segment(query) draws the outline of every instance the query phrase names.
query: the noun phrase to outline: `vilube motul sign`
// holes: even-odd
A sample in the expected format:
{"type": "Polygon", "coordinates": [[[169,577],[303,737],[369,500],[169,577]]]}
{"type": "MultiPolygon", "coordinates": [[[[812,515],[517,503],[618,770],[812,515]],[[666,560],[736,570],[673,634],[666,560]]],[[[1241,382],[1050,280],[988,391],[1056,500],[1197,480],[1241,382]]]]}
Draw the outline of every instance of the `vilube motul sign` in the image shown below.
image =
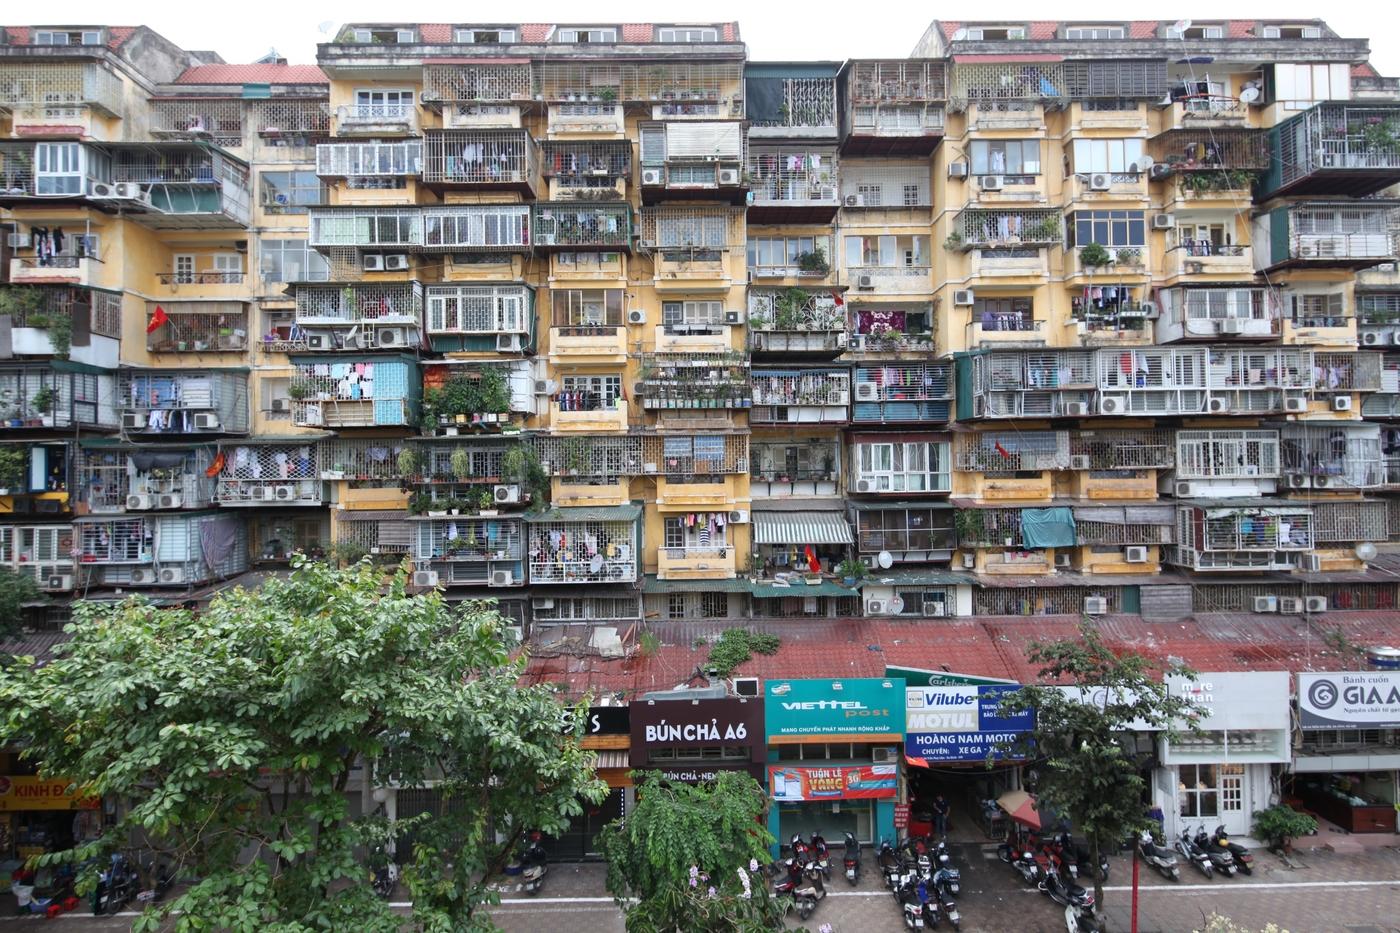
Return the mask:
{"type": "Polygon", "coordinates": [[[1298,674],[1298,704],[1301,729],[1363,729],[1400,728],[1400,672],[1367,671],[1363,672],[1303,673],[1298,674]]]}

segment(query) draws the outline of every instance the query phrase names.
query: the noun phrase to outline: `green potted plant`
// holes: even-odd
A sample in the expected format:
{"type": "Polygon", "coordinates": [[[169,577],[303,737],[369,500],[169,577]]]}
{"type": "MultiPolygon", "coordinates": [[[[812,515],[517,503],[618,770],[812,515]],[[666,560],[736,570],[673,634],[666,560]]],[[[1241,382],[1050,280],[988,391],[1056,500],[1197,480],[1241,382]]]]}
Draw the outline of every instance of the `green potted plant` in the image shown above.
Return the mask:
{"type": "Polygon", "coordinates": [[[1080,248],[1079,258],[1081,266],[1088,268],[1109,265],[1110,257],[1107,251],[1102,245],[1095,243],[1090,243],[1080,248]]]}
{"type": "Polygon", "coordinates": [[[494,508],[495,504],[492,488],[484,488],[476,494],[476,500],[478,512],[484,516],[493,516],[498,514],[498,510],[494,508]]]}
{"type": "Polygon", "coordinates": [[[945,249],[952,251],[958,251],[964,246],[964,238],[960,233],[954,232],[948,235],[945,239],[944,244],[945,249]]]}
{"type": "Polygon", "coordinates": [[[313,388],[311,384],[308,380],[300,379],[294,379],[289,383],[288,390],[288,394],[291,399],[299,401],[307,398],[312,394],[313,388]]]}
{"type": "Polygon", "coordinates": [[[466,481],[472,477],[473,470],[470,456],[467,450],[463,448],[458,448],[451,453],[450,462],[454,474],[460,481],[466,481]]]}
{"type": "Polygon", "coordinates": [[[398,452],[396,463],[400,476],[406,479],[417,475],[421,464],[421,459],[417,451],[410,447],[405,447],[398,452]]]}
{"type": "Polygon", "coordinates": [[[803,272],[824,276],[829,273],[830,267],[823,251],[819,247],[810,252],[800,253],[797,257],[798,268],[803,272]]]}
{"type": "Polygon", "coordinates": [[[1253,835],[1266,841],[1270,849],[1282,853],[1290,852],[1292,839],[1315,832],[1318,822],[1311,816],[1297,811],[1285,804],[1278,804],[1254,813],[1253,835]]]}
{"type": "Polygon", "coordinates": [[[855,587],[859,581],[865,577],[867,570],[865,563],[853,557],[848,557],[839,563],[836,569],[837,575],[841,577],[842,584],[848,587],[855,587]]]}
{"type": "Polygon", "coordinates": [[[28,454],[26,448],[15,445],[5,445],[0,447],[0,495],[10,495],[12,490],[17,490],[23,485],[25,473],[28,465],[28,454]]]}

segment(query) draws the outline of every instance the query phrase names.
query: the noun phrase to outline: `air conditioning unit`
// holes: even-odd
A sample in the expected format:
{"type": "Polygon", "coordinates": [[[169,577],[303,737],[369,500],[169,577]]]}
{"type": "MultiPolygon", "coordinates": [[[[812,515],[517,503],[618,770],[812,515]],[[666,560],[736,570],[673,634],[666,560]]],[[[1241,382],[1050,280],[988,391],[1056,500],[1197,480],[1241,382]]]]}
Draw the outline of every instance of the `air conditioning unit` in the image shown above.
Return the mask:
{"type": "Polygon", "coordinates": [[[290,399],[286,398],[273,398],[270,404],[270,410],[275,413],[285,413],[290,411],[290,399]]]}
{"type": "Polygon", "coordinates": [[[885,601],[881,600],[869,600],[866,604],[866,610],[868,615],[879,615],[884,613],[886,609],[885,601]]]}
{"type": "Polygon", "coordinates": [[[498,334],[496,337],[496,352],[519,352],[522,348],[522,343],[520,335],[516,334],[498,334]]]}
{"type": "Polygon", "coordinates": [[[962,556],[962,566],[966,569],[973,569],[976,565],[976,553],[964,553],[962,556]]]}
{"type": "Polygon", "coordinates": [[[139,412],[124,413],[122,417],[122,424],[123,430],[132,431],[140,431],[145,429],[147,425],[147,413],[139,412]]]}
{"type": "Polygon", "coordinates": [[[652,168],[650,169],[643,169],[641,175],[641,183],[645,186],[660,186],[662,183],[663,171],[660,169],[652,168]]]}
{"type": "Polygon", "coordinates": [[[410,269],[410,262],[407,254],[389,254],[384,257],[384,267],[386,271],[404,271],[410,269]]]}
{"type": "Polygon", "coordinates": [[[488,585],[494,587],[514,586],[514,582],[513,571],[508,570],[492,570],[490,576],[488,585]]]}
{"type": "Polygon", "coordinates": [[[1171,173],[1171,169],[1169,165],[1164,163],[1154,163],[1149,170],[1149,178],[1152,180],[1161,180],[1167,178],[1171,173]]]}
{"type": "Polygon", "coordinates": [[[1055,554],[1054,565],[1057,569],[1071,569],[1072,565],[1072,554],[1064,552],[1055,554]]]}
{"type": "Polygon", "coordinates": [[[380,254],[366,254],[362,260],[362,268],[366,271],[384,271],[385,267],[385,257],[380,254]]]}
{"type": "Polygon", "coordinates": [[[759,688],[760,686],[759,679],[755,677],[733,678],[732,684],[735,695],[742,697],[756,697],[760,695],[759,688]]]}
{"type": "Polygon", "coordinates": [[[194,414],[193,424],[195,430],[213,431],[221,429],[221,424],[217,415],[213,413],[203,412],[194,414]]]}
{"type": "Polygon", "coordinates": [[[161,569],[159,576],[160,583],[165,584],[179,584],[185,582],[186,573],[183,567],[170,567],[161,569]]]}
{"type": "Polygon", "coordinates": [[[953,302],[955,306],[973,306],[975,302],[975,292],[970,289],[954,290],[953,302]]]}
{"type": "Polygon", "coordinates": [[[968,165],[964,162],[951,162],[948,166],[948,177],[951,179],[963,179],[968,177],[968,165]]]}
{"type": "Polygon", "coordinates": [[[643,463],[642,468],[644,474],[657,474],[659,469],[658,464],[654,463],[643,463]]]}
{"type": "Polygon", "coordinates": [[[730,310],[724,312],[724,316],[723,320],[726,325],[741,325],[745,323],[746,317],[746,312],[742,310],[730,310]]]}
{"type": "Polygon", "coordinates": [[[900,760],[898,756],[900,750],[892,746],[887,746],[883,747],[875,747],[871,751],[873,763],[896,763],[900,760]]]}
{"type": "Polygon", "coordinates": [[[137,495],[128,495],[126,501],[126,509],[129,511],[142,510],[148,510],[154,508],[152,495],[135,494],[137,495]]]}
{"type": "Polygon", "coordinates": [[[1350,411],[1352,408],[1352,397],[1349,395],[1337,395],[1332,398],[1331,406],[1333,411],[1350,411]]]}
{"type": "Polygon", "coordinates": [[[1307,596],[1304,600],[1304,608],[1307,613],[1322,613],[1328,611],[1328,602],[1326,596],[1307,596]]]}
{"type": "Polygon", "coordinates": [[[1091,457],[1088,455],[1071,455],[1070,460],[1070,469],[1075,470],[1087,470],[1091,469],[1091,457]]]}
{"type": "Polygon", "coordinates": [[[1314,476],[1312,481],[1315,488],[1326,488],[1330,485],[1331,479],[1330,477],[1324,475],[1314,476]]]}
{"type": "Polygon", "coordinates": [[[1103,414],[1117,414],[1122,412],[1124,408],[1124,400],[1117,397],[1105,397],[1100,400],[1099,410],[1103,414]]]}
{"type": "Polygon", "coordinates": [[[438,576],[437,572],[429,570],[419,570],[414,572],[413,579],[413,584],[415,587],[428,588],[436,588],[438,585],[438,576]]]}
{"type": "Polygon", "coordinates": [[[855,397],[857,401],[879,401],[879,386],[872,382],[861,382],[856,384],[855,389],[855,397]]]}
{"type": "Polygon", "coordinates": [[[108,183],[98,182],[94,182],[90,184],[88,196],[94,199],[113,199],[117,197],[116,192],[116,185],[108,183]]]}
{"type": "Polygon", "coordinates": [[[1308,477],[1300,474],[1289,474],[1283,478],[1287,486],[1294,488],[1306,488],[1309,484],[1308,477]]]}
{"type": "Polygon", "coordinates": [[[1153,230],[1171,230],[1174,226],[1174,219],[1172,215],[1168,214],[1157,214],[1152,216],[1152,223],[1151,225],[1153,230]]]}
{"type": "Polygon", "coordinates": [[[1277,611],[1281,613],[1290,615],[1299,614],[1303,611],[1304,604],[1302,598],[1292,597],[1277,597],[1277,611]]]}
{"type": "Polygon", "coordinates": [[[126,182],[113,185],[114,192],[113,196],[115,199],[130,200],[140,200],[143,196],[143,191],[141,185],[137,183],[126,182]]]}
{"type": "Polygon", "coordinates": [[[735,186],[739,184],[741,175],[739,170],[731,168],[727,169],[722,168],[718,172],[718,184],[722,186],[735,186]]]}
{"type": "Polygon", "coordinates": [[[278,501],[291,501],[296,499],[296,487],[289,485],[279,485],[274,487],[274,499],[278,501]]]}
{"type": "Polygon", "coordinates": [[[1377,332],[1372,331],[1361,334],[1361,344],[1369,346],[1376,345],[1382,343],[1382,334],[1377,332]]]}
{"type": "Polygon", "coordinates": [[[73,576],[70,574],[54,574],[47,577],[45,588],[51,590],[71,590],[73,587],[73,576]]]}
{"type": "Polygon", "coordinates": [[[1208,411],[1211,413],[1225,413],[1229,411],[1230,406],[1228,400],[1219,398],[1212,398],[1208,400],[1208,411]]]}
{"type": "Polygon", "coordinates": [[[329,348],[329,339],[327,335],[321,334],[310,334],[305,337],[307,343],[308,349],[325,349],[329,348]]]}
{"type": "Polygon", "coordinates": [[[628,312],[627,319],[629,325],[640,325],[646,323],[646,314],[644,310],[632,310],[628,312]]]}
{"type": "Polygon", "coordinates": [[[556,604],[554,598],[544,597],[538,597],[531,600],[532,609],[537,610],[550,610],[554,609],[556,604]]]}
{"type": "Polygon", "coordinates": [[[1107,613],[1108,609],[1108,600],[1104,597],[1085,597],[1083,605],[1083,612],[1087,615],[1102,615],[1107,613]]]}
{"type": "Polygon", "coordinates": [[[151,584],[156,582],[157,576],[156,571],[152,568],[135,568],[130,571],[130,584],[151,584]]]}
{"type": "Polygon", "coordinates": [[[1189,498],[1193,497],[1195,490],[1194,484],[1188,482],[1177,481],[1174,487],[1174,495],[1178,498],[1189,498]]]}
{"type": "Polygon", "coordinates": [[[1306,397],[1298,396],[1289,396],[1284,398],[1284,403],[1283,408],[1285,412],[1292,413],[1305,413],[1308,409],[1308,401],[1306,397]]]}
{"type": "Polygon", "coordinates": [[[521,498],[521,488],[517,485],[497,485],[493,487],[493,499],[495,503],[502,504],[515,504],[520,502],[521,498]]]}
{"type": "Polygon", "coordinates": [[[553,395],[556,390],[556,383],[552,380],[535,380],[534,385],[534,393],[538,395],[553,395]]]}
{"type": "Polygon", "coordinates": [[[303,426],[323,426],[324,422],[324,414],[321,405],[307,405],[302,408],[300,416],[297,423],[303,426]]]}
{"type": "Polygon", "coordinates": [[[1255,596],[1252,604],[1254,613],[1273,613],[1278,611],[1279,605],[1278,597],[1271,595],[1255,596]]]}
{"type": "Polygon", "coordinates": [[[750,520],[750,513],[746,510],[730,510],[728,513],[728,522],[731,524],[747,524],[750,520]]]}
{"type": "Polygon", "coordinates": [[[1237,318],[1224,318],[1219,323],[1219,333],[1223,335],[1239,335],[1244,333],[1244,321],[1237,318]]]}
{"type": "Polygon", "coordinates": [[[1148,549],[1144,546],[1131,546],[1124,549],[1125,562],[1130,563],[1146,563],[1148,559],[1148,549]]]}
{"type": "Polygon", "coordinates": [[[1156,319],[1159,315],[1159,309],[1157,304],[1152,301],[1142,301],[1139,306],[1143,317],[1150,319],[1156,319]]]}
{"type": "Polygon", "coordinates": [[[1322,561],[1319,555],[1311,553],[1300,554],[1299,569],[1305,572],[1320,572],[1322,568],[1321,565],[1322,561]]]}
{"type": "Polygon", "coordinates": [[[254,488],[254,498],[258,498],[264,501],[276,501],[276,487],[269,485],[264,485],[254,488]]]}
{"type": "Polygon", "coordinates": [[[390,348],[407,346],[407,334],[405,328],[389,327],[383,327],[375,329],[375,337],[377,345],[382,348],[390,348]]]}
{"type": "Polygon", "coordinates": [[[862,274],[857,277],[857,288],[867,290],[874,288],[874,280],[873,276],[866,274],[862,274]]]}
{"type": "Polygon", "coordinates": [[[179,494],[162,494],[159,498],[159,507],[163,509],[178,509],[183,507],[183,496],[179,494]]]}
{"type": "Polygon", "coordinates": [[[1065,405],[1065,415],[1071,417],[1080,417],[1089,415],[1089,407],[1088,403],[1082,402],[1070,402],[1065,405]]]}
{"type": "Polygon", "coordinates": [[[987,175],[979,177],[979,187],[985,191],[1000,191],[1003,186],[1003,177],[999,175],[987,175]]]}
{"type": "Polygon", "coordinates": [[[7,246],[12,249],[18,249],[29,248],[31,245],[31,235],[26,233],[11,233],[7,234],[6,241],[7,246]]]}
{"type": "Polygon", "coordinates": [[[1089,179],[1089,189],[1095,191],[1107,191],[1111,189],[1112,185],[1112,175],[1105,173],[1097,173],[1091,175],[1089,179]]]}
{"type": "Polygon", "coordinates": [[[843,205],[846,207],[851,208],[864,207],[865,201],[863,195],[848,195],[844,198],[843,205]]]}

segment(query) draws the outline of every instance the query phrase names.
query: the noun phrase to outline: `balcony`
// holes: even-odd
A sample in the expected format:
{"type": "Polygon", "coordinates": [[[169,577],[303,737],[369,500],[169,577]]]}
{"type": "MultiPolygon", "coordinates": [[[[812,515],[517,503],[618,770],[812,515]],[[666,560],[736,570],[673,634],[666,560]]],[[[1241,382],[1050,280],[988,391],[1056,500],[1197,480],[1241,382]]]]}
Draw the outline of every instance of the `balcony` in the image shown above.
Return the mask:
{"type": "MultiPolygon", "coordinates": [[[[1157,333],[1163,342],[1197,339],[1268,339],[1277,337],[1280,332],[1279,308],[1273,296],[1266,289],[1222,286],[1218,287],[1179,287],[1159,290],[1160,316],[1157,333]]],[[[1249,247],[1196,246],[1190,252],[1215,254],[1225,250],[1224,259],[1235,259],[1229,253],[1239,250],[1248,255],[1249,247]]],[[[1188,251],[1178,248],[1168,254],[1179,258],[1174,262],[1185,266],[1198,260],[1188,258],[1188,251]]]]}
{"type": "Polygon", "coordinates": [[[1400,227],[1400,211],[1387,205],[1365,205],[1363,201],[1340,204],[1309,202],[1305,205],[1279,207],[1256,217],[1253,241],[1256,246],[1256,265],[1271,271],[1286,268],[1343,268],[1360,269],[1394,261],[1397,247],[1396,232],[1400,227]]]}
{"type": "Polygon", "coordinates": [[[1168,277],[1187,276],[1224,276],[1236,278],[1240,276],[1251,277],[1254,270],[1254,260],[1252,248],[1248,245],[1217,244],[1207,240],[1201,240],[1174,247],[1167,251],[1166,273],[1168,277]]]}
{"type": "Polygon", "coordinates": [[[1248,128],[1250,124],[1249,106],[1235,97],[1205,93],[1187,93],[1184,87],[1178,86],[1172,93],[1172,103],[1163,112],[1161,125],[1168,131],[1187,130],[1194,132],[1205,130],[1219,130],[1228,131],[1248,128]]]}
{"type": "Polygon", "coordinates": [[[45,525],[39,524],[11,525],[0,529],[0,563],[13,573],[31,577],[43,592],[65,592],[74,589],[73,528],[65,523],[60,525],[45,525]]]}
{"type": "Polygon", "coordinates": [[[700,321],[691,316],[682,322],[658,325],[654,329],[653,345],[657,353],[723,353],[732,350],[731,327],[720,322],[722,318],[721,312],[705,316],[708,320],[700,321]]]}
{"type": "Polygon", "coordinates": [[[767,146],[752,145],[747,156],[747,172],[751,197],[747,222],[764,224],[797,223],[830,223],[840,206],[838,167],[835,147],[767,146]]]}
{"type": "Polygon", "coordinates": [[[906,265],[902,266],[851,266],[846,269],[847,282],[857,291],[869,291],[883,295],[928,295],[933,289],[931,267],[923,265],[906,265]]]}
{"type": "Polygon", "coordinates": [[[1000,249],[978,249],[971,252],[970,275],[975,278],[987,278],[1006,279],[1027,277],[1039,280],[1049,277],[1048,252],[1038,247],[1000,249]]]}
{"type": "Polygon", "coordinates": [[[725,199],[735,203],[743,202],[745,187],[743,173],[745,139],[741,122],[727,121],[710,123],[690,122],[643,123],[639,127],[640,139],[641,187],[644,200],[649,203],[664,198],[686,198],[725,199]]]}
{"type": "Polygon", "coordinates": [[[153,330],[147,327],[146,350],[151,353],[245,353],[249,345],[248,303],[239,301],[161,302],[146,301],[146,317],[148,321],[156,319],[155,311],[158,306],[164,311],[165,321],[153,330]]]}
{"type": "MultiPolygon", "coordinates": [[[[530,207],[523,205],[449,205],[423,208],[421,244],[425,251],[492,255],[529,253],[531,246],[530,207]]],[[[412,239],[411,220],[409,229],[399,231],[398,235],[412,239]]]]}
{"type": "Polygon", "coordinates": [[[1380,425],[1293,423],[1280,427],[1280,447],[1282,462],[1282,487],[1287,491],[1301,490],[1349,493],[1385,485],[1385,470],[1381,452],[1380,425]]]}
{"type": "Polygon", "coordinates": [[[245,144],[243,112],[245,102],[238,97],[228,98],[196,98],[151,100],[151,135],[157,138],[207,142],[222,148],[240,148],[245,144]]]}
{"type": "Polygon", "coordinates": [[[541,144],[543,174],[550,184],[549,196],[551,200],[563,201],[580,198],[623,199],[632,176],[632,155],[630,143],[623,141],[599,142],[573,141],[546,141],[541,144]]]}
{"type": "Polygon", "coordinates": [[[836,438],[811,436],[805,439],[793,438],[759,441],[756,436],[750,448],[751,454],[750,495],[754,498],[833,497],[841,495],[841,446],[836,438]]]}
{"type": "Polygon", "coordinates": [[[106,154],[92,147],[76,142],[37,144],[30,142],[0,142],[0,204],[16,206],[37,200],[51,202],[66,199],[83,199],[95,190],[94,186],[110,182],[110,165],[106,154]],[[45,153],[47,171],[35,171],[36,150],[45,153]],[[62,171],[53,171],[61,165],[62,171]]]}
{"type": "Polygon", "coordinates": [[[422,212],[417,207],[388,207],[384,208],[352,207],[348,208],[312,208],[309,213],[309,246],[320,249],[339,247],[366,250],[416,251],[424,245],[422,212]]]}
{"type": "Polygon", "coordinates": [[[850,421],[850,372],[844,369],[803,369],[783,370],[761,369],[752,373],[753,405],[749,418],[750,425],[845,424],[850,421]]]}
{"type": "Polygon", "coordinates": [[[954,510],[944,505],[904,503],[884,504],[853,504],[857,552],[863,556],[872,557],[882,552],[890,553],[894,563],[947,562],[956,546],[956,536],[953,525],[954,510]]]}
{"type": "Polygon", "coordinates": [[[561,202],[539,202],[534,205],[535,246],[542,251],[631,251],[632,215],[627,203],[601,203],[585,206],[561,202]]]}
{"type": "MultiPolygon", "coordinates": [[[[808,138],[835,139],[838,134],[836,78],[834,68],[829,76],[815,74],[796,76],[792,74],[790,66],[747,63],[745,70],[745,93],[750,140],[808,138]]],[[[812,66],[813,72],[823,66],[812,66]]]]}
{"type": "Polygon", "coordinates": [[[121,412],[123,431],[128,435],[139,435],[146,441],[169,435],[212,434],[244,434],[248,432],[248,376],[245,370],[187,371],[161,370],[122,370],[120,375],[116,398],[121,412]]]}
{"type": "Polygon", "coordinates": [[[42,135],[47,132],[104,137],[96,117],[121,118],[125,110],[125,100],[122,80],[116,73],[97,63],[41,63],[12,61],[0,66],[0,111],[9,111],[13,130],[24,135],[42,135]]]}
{"type": "Polygon", "coordinates": [[[1312,510],[1308,508],[1268,507],[1244,503],[1239,507],[1228,508],[1187,506],[1178,509],[1175,545],[1167,549],[1167,562],[1199,572],[1282,570],[1296,569],[1302,565],[1302,556],[1315,548],[1312,510]]]}
{"type": "Polygon", "coordinates": [[[732,579],[736,576],[737,560],[737,550],[732,547],[719,546],[703,547],[698,546],[678,548],[664,547],[658,549],[658,580],[685,580],[732,579]]]}
{"type": "Polygon", "coordinates": [[[30,257],[15,257],[10,259],[9,282],[13,285],[66,285],[86,287],[98,284],[95,273],[99,268],[99,262],[96,258],[74,255],[58,255],[42,259],[30,257]]]}
{"type": "Polygon", "coordinates": [[[113,513],[205,508],[212,502],[215,484],[205,473],[213,459],[213,450],[206,446],[197,447],[162,445],[147,445],[139,449],[105,446],[84,446],[79,449],[74,463],[78,479],[76,486],[78,499],[93,513],[113,513]]]}
{"type": "MultiPolygon", "coordinates": [[[[727,510],[738,497],[734,476],[715,474],[686,475],[674,472],[672,475],[658,475],[656,479],[657,488],[656,501],[658,509],[668,512],[695,510],[727,510]]],[[[675,467],[666,466],[665,469],[675,471],[675,467]]]]}
{"type": "Polygon", "coordinates": [[[373,356],[354,358],[339,357],[334,363],[294,358],[295,372],[290,387],[293,424],[305,427],[403,427],[417,423],[419,398],[421,394],[420,374],[416,362],[390,353],[373,356]]]}
{"type": "Polygon", "coordinates": [[[550,354],[558,361],[578,363],[625,363],[627,351],[627,332],[623,317],[624,292],[621,288],[603,289],[573,289],[555,288],[551,290],[552,312],[552,328],[550,334],[550,354]]]}
{"type": "Polygon", "coordinates": [[[191,586],[233,576],[249,569],[249,549],[246,524],[212,512],[201,513],[152,515],[142,517],[77,519],[73,527],[80,568],[88,571],[84,585],[167,587],[183,590],[191,586]],[[207,530],[226,543],[221,557],[211,564],[204,551],[207,530]]]}
{"type": "Polygon", "coordinates": [[[748,331],[752,350],[756,354],[799,354],[834,358],[847,344],[847,323],[845,311],[829,293],[810,292],[799,288],[790,288],[779,291],[750,288],[748,299],[748,331]]]}
{"type": "Polygon", "coordinates": [[[383,104],[356,104],[341,106],[336,110],[336,118],[333,136],[418,136],[420,123],[416,107],[411,103],[387,103],[383,104]]]}
{"type": "Polygon", "coordinates": [[[406,187],[392,179],[415,178],[423,174],[423,142],[415,140],[399,142],[341,142],[316,145],[316,173],[323,178],[346,180],[348,189],[371,188],[383,184],[391,188],[406,187]]]}
{"type": "Polygon", "coordinates": [[[597,138],[620,137],[625,133],[625,116],[623,106],[617,102],[595,102],[549,103],[547,131],[550,138],[569,136],[585,136],[597,138]]]}
{"type": "Polygon", "coordinates": [[[864,358],[888,356],[894,358],[932,353],[934,348],[933,338],[929,330],[929,307],[925,305],[853,304],[850,309],[852,332],[849,338],[849,352],[864,358]]]}
{"type": "Polygon", "coordinates": [[[1275,492],[1280,471],[1280,445],[1278,432],[1274,430],[1250,429],[1183,430],[1177,432],[1175,440],[1175,471],[1172,481],[1163,485],[1178,499],[1203,498],[1256,498],[1275,492]]]}
{"type": "Polygon", "coordinates": [[[100,431],[115,430],[119,425],[114,403],[115,380],[109,372],[92,372],[92,368],[62,360],[17,365],[12,361],[0,368],[0,400],[9,408],[0,422],[0,430],[35,428],[68,428],[79,427],[100,431]]]}
{"type": "Polygon", "coordinates": [[[320,506],[323,501],[323,483],[320,477],[320,445],[312,438],[299,441],[288,439],[280,443],[270,443],[261,439],[246,443],[221,445],[222,469],[218,472],[215,499],[221,507],[246,506],[320,506]]]}
{"type": "Polygon", "coordinates": [[[694,247],[684,247],[671,249],[661,248],[652,252],[654,263],[654,284],[659,290],[681,292],[708,291],[728,288],[732,281],[730,271],[730,251],[726,248],[717,249],[694,247]]]}
{"type": "Polygon", "coordinates": [[[1091,413],[1096,379],[1094,350],[1029,351],[1007,350],[960,357],[958,361],[959,379],[970,380],[972,395],[959,401],[959,418],[999,418],[1085,416],[1091,413]]]}
{"type": "Polygon", "coordinates": [[[507,348],[523,350],[534,349],[534,291],[526,285],[434,285],[427,288],[426,309],[426,328],[432,347],[439,352],[513,352],[507,348]]]}
{"type": "Polygon", "coordinates": [[[945,62],[926,60],[853,61],[846,68],[843,81],[847,135],[842,151],[852,155],[926,155],[939,145],[944,132],[944,101],[947,95],[945,62]]]}
{"type": "Polygon", "coordinates": [[[973,319],[966,327],[965,339],[967,348],[1044,346],[1046,342],[1045,329],[1046,322],[1035,319],[1032,311],[973,311],[973,319]]]}
{"type": "Polygon", "coordinates": [[[1343,195],[1357,197],[1372,194],[1400,182],[1400,104],[1375,102],[1366,104],[1322,103],[1273,127],[1268,133],[1273,156],[1271,168],[1260,185],[1269,198],[1287,195],[1343,195]]]}
{"type": "Polygon", "coordinates": [[[294,325],[300,332],[299,340],[306,350],[342,351],[346,349],[400,349],[419,345],[423,310],[423,290],[419,283],[410,281],[390,283],[356,282],[330,286],[296,285],[293,289],[296,304],[294,325]]]}
{"type": "Polygon", "coordinates": [[[575,434],[608,433],[614,434],[627,432],[629,422],[629,402],[620,398],[616,399],[611,406],[605,406],[600,403],[590,407],[591,403],[587,402],[580,404],[564,397],[550,402],[550,427],[553,432],[575,434]]]}
{"type": "Polygon", "coordinates": [[[638,579],[638,521],[641,511],[640,506],[626,505],[612,508],[601,507],[564,509],[559,508],[527,517],[529,580],[532,585],[600,583],[635,583],[638,579]]]}
{"type": "Polygon", "coordinates": [[[1169,173],[1190,174],[1204,172],[1215,174],[1248,173],[1239,179],[1246,182],[1238,187],[1247,190],[1254,174],[1269,169],[1270,156],[1267,130],[1260,129],[1204,129],[1189,128],[1167,130],[1153,138],[1151,148],[1156,164],[1165,169],[1154,169],[1154,178],[1169,173]]]}
{"type": "Polygon", "coordinates": [[[1045,108],[1040,102],[1025,100],[979,100],[966,107],[968,131],[989,131],[1022,130],[1041,133],[1045,128],[1045,108]]]}
{"type": "Polygon", "coordinates": [[[1110,286],[1114,285],[1138,288],[1142,287],[1149,270],[1143,254],[1145,247],[1113,247],[1103,248],[1103,254],[1099,258],[1107,261],[1097,265],[1085,261],[1089,245],[1076,247],[1066,247],[1064,251],[1066,279],[1078,286],[1110,286]]]}
{"type": "Polygon", "coordinates": [[[649,410],[672,409],[742,409],[751,407],[753,397],[747,353],[731,351],[711,354],[643,354],[637,393],[643,408],[649,410]]]}
{"type": "Polygon", "coordinates": [[[953,226],[954,230],[945,245],[954,250],[1022,248],[1059,246],[1063,240],[1063,227],[1061,213],[1053,209],[1006,210],[995,209],[965,208],[956,215],[953,226]]]}
{"type": "Polygon", "coordinates": [[[526,583],[523,556],[524,527],[520,519],[424,519],[410,522],[413,559],[421,566],[432,565],[441,583],[498,587],[522,586],[526,583]]]}
{"type": "Polygon", "coordinates": [[[519,192],[525,198],[537,198],[540,188],[540,162],[536,143],[525,130],[451,130],[427,130],[422,143],[424,184],[442,189],[495,190],[519,192]]]}
{"type": "Polygon", "coordinates": [[[248,164],[216,150],[183,144],[164,144],[156,146],[124,147],[113,149],[112,183],[138,186],[142,193],[131,205],[144,210],[130,214],[133,220],[152,229],[165,230],[214,229],[245,229],[250,223],[251,184],[248,164]]]}
{"type": "MultiPolygon", "coordinates": [[[[547,102],[611,102],[604,99],[662,107],[690,102],[717,102],[728,108],[737,105],[736,117],[742,117],[743,64],[738,61],[702,61],[689,56],[674,60],[631,64],[608,60],[581,60],[568,56],[555,57],[537,66],[539,93],[547,102]]],[[[686,47],[679,46],[672,49],[679,55],[686,47]]]]}
{"type": "Polygon", "coordinates": [[[852,422],[856,424],[946,422],[952,417],[952,372],[949,363],[899,363],[877,366],[857,366],[854,371],[853,389],[852,422]]]}
{"type": "Polygon", "coordinates": [[[531,71],[529,61],[524,59],[496,59],[445,64],[430,62],[423,65],[423,87],[421,96],[425,106],[446,112],[450,105],[484,102],[531,101],[531,71]]]}

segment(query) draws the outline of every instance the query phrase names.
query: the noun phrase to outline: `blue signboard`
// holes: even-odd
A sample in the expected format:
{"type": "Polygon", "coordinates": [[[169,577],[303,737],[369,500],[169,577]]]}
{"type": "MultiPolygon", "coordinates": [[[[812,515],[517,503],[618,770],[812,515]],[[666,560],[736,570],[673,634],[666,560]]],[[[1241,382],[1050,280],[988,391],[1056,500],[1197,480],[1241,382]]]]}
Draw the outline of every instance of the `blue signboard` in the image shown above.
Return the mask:
{"type": "Polygon", "coordinates": [[[1008,715],[1000,714],[999,705],[1005,693],[1021,689],[1017,685],[907,687],[906,692],[906,732],[905,751],[908,756],[934,762],[978,761],[1002,756],[996,746],[1014,741],[1034,728],[1034,711],[1027,710],[1008,715]]]}

